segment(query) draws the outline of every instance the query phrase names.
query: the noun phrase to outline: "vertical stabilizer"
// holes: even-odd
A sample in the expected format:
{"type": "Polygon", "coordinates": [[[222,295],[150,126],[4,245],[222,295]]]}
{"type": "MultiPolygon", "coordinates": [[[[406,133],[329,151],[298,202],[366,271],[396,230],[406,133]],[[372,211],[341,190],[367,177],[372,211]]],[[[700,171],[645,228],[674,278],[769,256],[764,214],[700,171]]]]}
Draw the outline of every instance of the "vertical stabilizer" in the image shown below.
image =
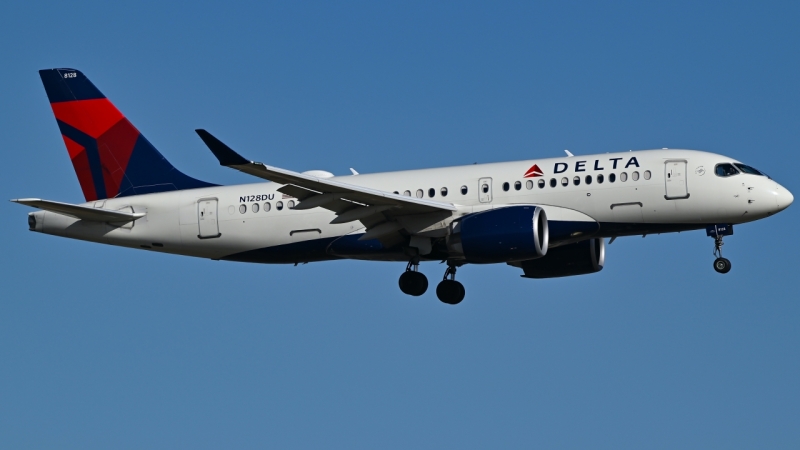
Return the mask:
{"type": "Polygon", "coordinates": [[[148,193],[205,187],[214,185],[187,176],[175,168],[79,70],[63,68],[38,71],[85,197],[86,201],[148,193]]]}

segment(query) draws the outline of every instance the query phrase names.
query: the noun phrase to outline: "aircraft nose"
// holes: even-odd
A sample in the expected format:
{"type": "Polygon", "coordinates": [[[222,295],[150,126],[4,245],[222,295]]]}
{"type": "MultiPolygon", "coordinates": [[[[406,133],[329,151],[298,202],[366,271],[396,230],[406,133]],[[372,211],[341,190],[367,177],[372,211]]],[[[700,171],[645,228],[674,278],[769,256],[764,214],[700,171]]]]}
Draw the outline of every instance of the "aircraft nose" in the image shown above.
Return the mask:
{"type": "Polygon", "coordinates": [[[777,212],[781,211],[785,209],[793,203],[794,198],[791,192],[787,189],[780,185],[776,188],[776,192],[777,212]]]}

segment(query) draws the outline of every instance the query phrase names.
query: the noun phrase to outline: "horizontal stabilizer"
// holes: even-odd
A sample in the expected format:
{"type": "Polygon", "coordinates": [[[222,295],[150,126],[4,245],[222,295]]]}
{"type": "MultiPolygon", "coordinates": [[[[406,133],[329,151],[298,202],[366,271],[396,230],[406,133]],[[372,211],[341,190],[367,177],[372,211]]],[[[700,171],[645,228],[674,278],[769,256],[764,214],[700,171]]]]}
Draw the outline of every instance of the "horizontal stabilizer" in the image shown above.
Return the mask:
{"type": "Polygon", "coordinates": [[[84,206],[52,201],[32,198],[27,199],[16,199],[10,200],[13,202],[72,217],[83,220],[98,222],[128,222],[133,221],[145,216],[145,213],[131,213],[84,206]]]}

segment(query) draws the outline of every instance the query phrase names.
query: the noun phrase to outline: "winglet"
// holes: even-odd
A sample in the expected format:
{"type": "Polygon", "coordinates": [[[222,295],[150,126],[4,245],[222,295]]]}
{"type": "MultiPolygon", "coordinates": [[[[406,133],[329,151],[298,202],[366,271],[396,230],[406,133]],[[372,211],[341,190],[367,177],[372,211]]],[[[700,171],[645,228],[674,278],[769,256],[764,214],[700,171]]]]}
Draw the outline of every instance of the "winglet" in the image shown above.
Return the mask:
{"type": "Polygon", "coordinates": [[[244,158],[218,139],[205,130],[203,129],[196,129],[195,131],[219,161],[221,166],[232,166],[249,164],[251,161],[244,158]]]}

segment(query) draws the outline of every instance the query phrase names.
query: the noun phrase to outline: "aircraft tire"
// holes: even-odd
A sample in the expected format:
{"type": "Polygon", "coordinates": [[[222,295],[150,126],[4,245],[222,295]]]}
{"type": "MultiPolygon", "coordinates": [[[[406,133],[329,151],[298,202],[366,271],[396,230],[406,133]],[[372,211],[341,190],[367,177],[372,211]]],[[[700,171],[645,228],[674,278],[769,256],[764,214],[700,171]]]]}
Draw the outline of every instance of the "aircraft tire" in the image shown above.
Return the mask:
{"type": "Polygon", "coordinates": [[[399,282],[399,286],[402,292],[408,295],[415,296],[421,296],[427,291],[428,285],[428,281],[426,276],[420,272],[406,271],[400,277],[399,282]]]}
{"type": "Polygon", "coordinates": [[[454,305],[459,303],[465,298],[465,289],[461,283],[457,281],[447,279],[449,280],[444,280],[438,284],[436,291],[439,300],[447,304],[454,305]]]}
{"type": "Polygon", "coordinates": [[[730,261],[725,258],[717,258],[714,262],[714,269],[719,273],[724,274],[730,271],[732,266],[730,261]]]}

